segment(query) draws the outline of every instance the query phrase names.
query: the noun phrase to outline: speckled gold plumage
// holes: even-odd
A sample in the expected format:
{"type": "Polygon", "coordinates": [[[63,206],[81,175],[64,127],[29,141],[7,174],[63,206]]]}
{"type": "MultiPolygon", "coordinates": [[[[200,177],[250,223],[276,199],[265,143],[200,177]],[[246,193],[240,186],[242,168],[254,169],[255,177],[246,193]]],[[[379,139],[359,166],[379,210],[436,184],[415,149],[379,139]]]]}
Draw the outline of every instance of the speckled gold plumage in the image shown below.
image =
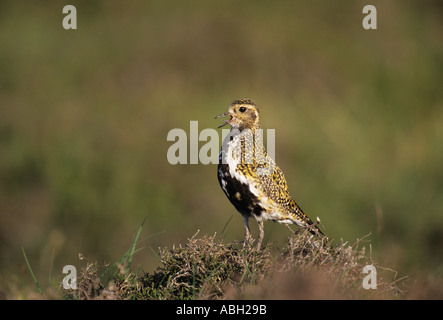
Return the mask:
{"type": "MultiPolygon", "coordinates": [[[[260,125],[260,118],[259,109],[253,101],[248,99],[242,99],[233,101],[226,113],[219,116],[231,116],[228,120],[219,127],[227,124],[231,125],[231,133],[226,138],[221,149],[218,168],[218,179],[223,190],[230,201],[243,216],[246,231],[245,242],[251,238],[248,223],[249,217],[254,217],[259,225],[259,237],[256,249],[260,248],[264,233],[263,221],[270,220],[288,224],[296,224],[300,226],[310,226],[314,224],[296,203],[289,193],[288,186],[283,173],[266,151],[263,145],[262,132],[260,125]]],[[[315,227],[316,232],[322,233],[315,227]]]]}

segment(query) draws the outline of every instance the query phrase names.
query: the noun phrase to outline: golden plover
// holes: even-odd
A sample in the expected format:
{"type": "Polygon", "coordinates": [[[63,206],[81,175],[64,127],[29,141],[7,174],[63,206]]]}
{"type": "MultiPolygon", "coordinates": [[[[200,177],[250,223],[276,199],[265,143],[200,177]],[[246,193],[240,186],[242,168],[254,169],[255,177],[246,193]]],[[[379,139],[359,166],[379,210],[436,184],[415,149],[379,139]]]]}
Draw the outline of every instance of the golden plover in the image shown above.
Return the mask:
{"type": "Polygon", "coordinates": [[[245,228],[245,245],[251,238],[248,221],[250,217],[256,218],[259,228],[259,233],[257,245],[257,251],[261,246],[264,235],[263,221],[270,220],[286,224],[294,224],[304,227],[310,227],[311,233],[324,235],[296,203],[289,193],[287,183],[282,172],[271,157],[267,154],[263,144],[260,127],[260,117],[259,110],[254,101],[247,99],[241,99],[233,101],[227,112],[215,117],[230,116],[219,128],[227,124],[231,125],[231,130],[225,139],[220,152],[218,168],[218,179],[221,187],[230,201],[243,217],[245,228]]]}

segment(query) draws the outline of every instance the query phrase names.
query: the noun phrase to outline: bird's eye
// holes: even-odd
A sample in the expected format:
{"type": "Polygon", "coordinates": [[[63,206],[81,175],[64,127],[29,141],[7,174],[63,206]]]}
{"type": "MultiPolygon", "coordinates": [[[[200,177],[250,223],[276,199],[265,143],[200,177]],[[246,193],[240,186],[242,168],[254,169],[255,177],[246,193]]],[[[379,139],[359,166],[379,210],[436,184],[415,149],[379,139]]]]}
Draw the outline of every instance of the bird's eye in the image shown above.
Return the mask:
{"type": "Polygon", "coordinates": [[[239,111],[243,113],[244,111],[245,113],[246,109],[245,107],[241,107],[240,106],[239,111]]]}

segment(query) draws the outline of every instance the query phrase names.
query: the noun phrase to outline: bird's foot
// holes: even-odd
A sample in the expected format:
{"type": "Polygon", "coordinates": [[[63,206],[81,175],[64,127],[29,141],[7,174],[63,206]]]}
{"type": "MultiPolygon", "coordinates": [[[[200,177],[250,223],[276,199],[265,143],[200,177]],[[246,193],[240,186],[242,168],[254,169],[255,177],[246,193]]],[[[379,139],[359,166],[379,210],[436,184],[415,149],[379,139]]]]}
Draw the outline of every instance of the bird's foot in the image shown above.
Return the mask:
{"type": "Polygon", "coordinates": [[[252,244],[256,241],[251,237],[250,238],[246,238],[242,241],[238,240],[234,240],[233,243],[236,244],[242,244],[243,246],[243,248],[250,248],[254,245],[252,244]]]}

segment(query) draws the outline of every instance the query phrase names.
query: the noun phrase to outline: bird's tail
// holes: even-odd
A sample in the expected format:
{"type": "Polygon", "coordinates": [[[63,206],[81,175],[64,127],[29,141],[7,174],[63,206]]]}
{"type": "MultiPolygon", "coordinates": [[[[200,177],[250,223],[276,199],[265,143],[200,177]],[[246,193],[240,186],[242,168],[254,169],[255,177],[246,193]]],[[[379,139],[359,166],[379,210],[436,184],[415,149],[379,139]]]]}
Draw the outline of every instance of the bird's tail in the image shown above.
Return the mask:
{"type": "Polygon", "coordinates": [[[320,230],[319,226],[321,223],[320,219],[317,216],[317,221],[313,222],[303,211],[294,201],[295,206],[294,211],[292,214],[293,218],[297,221],[301,221],[301,223],[296,223],[301,226],[308,228],[309,232],[315,235],[320,235],[324,237],[328,237],[320,230]]]}
{"type": "Polygon", "coordinates": [[[319,218],[317,216],[317,222],[313,223],[312,223],[306,227],[310,230],[308,231],[314,235],[320,235],[324,237],[327,237],[320,229],[318,225],[321,223],[319,218]]]}

